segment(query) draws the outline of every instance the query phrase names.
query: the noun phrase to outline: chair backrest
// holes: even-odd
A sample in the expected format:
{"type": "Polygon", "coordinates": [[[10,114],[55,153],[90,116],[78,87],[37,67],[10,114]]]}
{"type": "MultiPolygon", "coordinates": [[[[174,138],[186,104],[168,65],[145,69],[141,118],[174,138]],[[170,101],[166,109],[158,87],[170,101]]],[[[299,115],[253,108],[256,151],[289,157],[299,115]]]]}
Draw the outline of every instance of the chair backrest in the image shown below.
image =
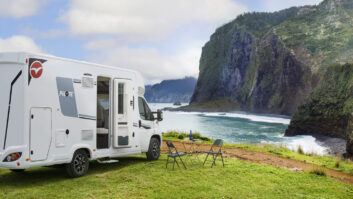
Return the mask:
{"type": "Polygon", "coordinates": [[[223,144],[223,140],[221,139],[216,139],[212,145],[210,151],[214,151],[214,148],[218,148],[218,152],[222,152],[221,151],[223,144]]]}
{"type": "Polygon", "coordinates": [[[167,141],[166,143],[168,147],[169,151],[170,154],[175,153],[177,153],[178,152],[176,148],[172,142],[171,141],[167,141]]]}
{"type": "Polygon", "coordinates": [[[215,146],[217,146],[222,147],[223,143],[223,140],[221,139],[216,139],[214,143],[212,144],[215,146]]]}

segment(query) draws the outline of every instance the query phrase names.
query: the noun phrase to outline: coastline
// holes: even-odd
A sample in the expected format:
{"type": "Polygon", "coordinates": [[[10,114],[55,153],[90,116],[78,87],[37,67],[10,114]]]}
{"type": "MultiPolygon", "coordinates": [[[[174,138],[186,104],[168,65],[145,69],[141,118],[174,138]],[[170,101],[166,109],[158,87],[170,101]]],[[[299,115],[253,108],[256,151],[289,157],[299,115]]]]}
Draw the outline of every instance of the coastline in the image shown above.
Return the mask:
{"type": "MultiPolygon", "coordinates": [[[[188,106],[183,106],[179,107],[166,107],[162,109],[163,111],[178,112],[188,112],[186,113],[196,112],[201,114],[210,113],[220,113],[217,115],[222,116],[227,116],[227,114],[239,114],[255,116],[266,117],[273,117],[286,119],[290,119],[290,117],[285,115],[265,114],[253,113],[240,111],[230,110],[227,111],[211,109],[201,109],[191,108],[188,106]]],[[[314,137],[317,142],[318,143],[323,147],[327,148],[327,154],[342,155],[346,153],[346,140],[341,138],[326,136],[318,134],[301,134],[295,136],[305,136],[305,135],[314,137]]],[[[293,136],[284,136],[287,137],[295,137],[293,136]]]]}

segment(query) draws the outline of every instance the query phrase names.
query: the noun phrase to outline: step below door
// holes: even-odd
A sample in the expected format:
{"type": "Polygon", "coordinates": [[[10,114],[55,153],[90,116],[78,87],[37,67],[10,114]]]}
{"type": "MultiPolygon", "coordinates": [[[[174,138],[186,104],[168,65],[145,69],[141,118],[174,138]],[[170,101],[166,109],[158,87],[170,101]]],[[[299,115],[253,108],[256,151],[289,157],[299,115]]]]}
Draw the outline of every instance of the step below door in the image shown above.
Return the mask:
{"type": "Polygon", "coordinates": [[[31,115],[30,138],[30,157],[31,161],[41,161],[46,160],[48,155],[49,149],[51,143],[52,125],[52,113],[51,108],[32,108],[31,111],[31,115]]]}

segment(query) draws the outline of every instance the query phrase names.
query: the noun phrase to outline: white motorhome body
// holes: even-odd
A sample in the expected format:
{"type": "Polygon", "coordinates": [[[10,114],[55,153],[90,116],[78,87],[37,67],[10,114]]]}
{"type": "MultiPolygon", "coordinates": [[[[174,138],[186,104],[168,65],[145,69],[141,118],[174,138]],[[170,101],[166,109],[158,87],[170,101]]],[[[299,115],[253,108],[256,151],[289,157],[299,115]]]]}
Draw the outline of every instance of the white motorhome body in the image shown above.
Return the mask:
{"type": "MultiPolygon", "coordinates": [[[[59,164],[71,164],[77,152],[84,152],[90,159],[111,158],[147,152],[148,159],[158,159],[162,141],[158,123],[151,112],[144,98],[144,84],[141,75],[137,72],[125,69],[65,59],[52,56],[30,53],[0,53],[0,167],[15,170],[25,169],[36,166],[47,166],[59,164]],[[155,142],[153,148],[151,140],[155,142]]],[[[159,111],[159,118],[161,121],[161,115],[159,111]]]]}

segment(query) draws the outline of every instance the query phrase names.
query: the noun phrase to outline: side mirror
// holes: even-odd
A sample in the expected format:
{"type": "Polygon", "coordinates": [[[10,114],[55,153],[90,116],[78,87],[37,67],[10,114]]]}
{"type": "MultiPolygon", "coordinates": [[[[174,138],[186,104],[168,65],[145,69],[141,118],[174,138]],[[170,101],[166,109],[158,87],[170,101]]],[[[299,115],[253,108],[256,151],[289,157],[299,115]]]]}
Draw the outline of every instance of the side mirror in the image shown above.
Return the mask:
{"type": "Polygon", "coordinates": [[[157,111],[157,120],[159,121],[163,121],[163,113],[159,108],[157,111]]]}

